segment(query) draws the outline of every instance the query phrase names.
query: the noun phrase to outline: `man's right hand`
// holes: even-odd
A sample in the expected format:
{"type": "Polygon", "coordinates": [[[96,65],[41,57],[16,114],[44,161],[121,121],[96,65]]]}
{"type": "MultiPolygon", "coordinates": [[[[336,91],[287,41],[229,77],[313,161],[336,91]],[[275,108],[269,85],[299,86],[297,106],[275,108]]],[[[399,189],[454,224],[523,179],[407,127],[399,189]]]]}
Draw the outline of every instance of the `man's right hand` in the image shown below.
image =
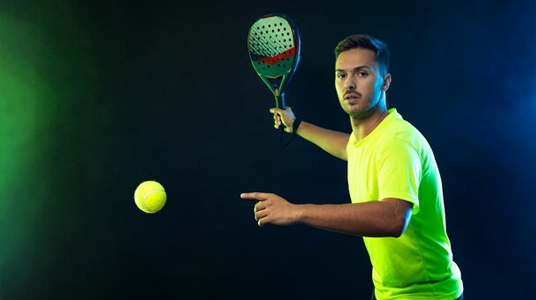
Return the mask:
{"type": "Polygon", "coordinates": [[[292,126],[296,118],[293,112],[292,111],[291,107],[287,106],[285,110],[284,110],[280,108],[274,108],[270,109],[270,111],[273,115],[274,121],[274,128],[279,129],[283,124],[284,128],[284,131],[288,133],[292,133],[292,126]]]}

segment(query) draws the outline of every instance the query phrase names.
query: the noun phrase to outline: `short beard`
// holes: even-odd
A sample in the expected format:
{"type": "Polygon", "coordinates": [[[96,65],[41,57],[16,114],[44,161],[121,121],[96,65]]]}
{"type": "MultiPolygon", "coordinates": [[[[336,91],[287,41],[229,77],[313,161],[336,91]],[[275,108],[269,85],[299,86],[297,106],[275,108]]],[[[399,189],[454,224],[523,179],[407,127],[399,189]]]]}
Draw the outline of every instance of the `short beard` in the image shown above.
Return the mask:
{"type": "Polygon", "coordinates": [[[354,112],[347,112],[348,115],[353,119],[362,121],[367,119],[373,115],[376,112],[381,109],[382,105],[384,102],[382,99],[382,93],[380,93],[379,98],[376,104],[372,107],[371,108],[364,111],[354,112]]]}

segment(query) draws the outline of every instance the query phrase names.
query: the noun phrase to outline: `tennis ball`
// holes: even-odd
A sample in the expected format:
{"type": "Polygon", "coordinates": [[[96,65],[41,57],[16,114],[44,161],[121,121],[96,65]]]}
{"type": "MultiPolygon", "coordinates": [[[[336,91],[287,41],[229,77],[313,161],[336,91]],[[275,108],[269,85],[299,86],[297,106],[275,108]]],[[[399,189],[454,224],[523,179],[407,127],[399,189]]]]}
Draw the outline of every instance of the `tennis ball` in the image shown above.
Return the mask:
{"type": "Polygon", "coordinates": [[[166,202],[167,196],[165,191],[162,185],[155,181],[145,181],[140,184],[136,189],[134,195],[135,202],[139,209],[147,213],[155,213],[161,210],[166,202]]]}

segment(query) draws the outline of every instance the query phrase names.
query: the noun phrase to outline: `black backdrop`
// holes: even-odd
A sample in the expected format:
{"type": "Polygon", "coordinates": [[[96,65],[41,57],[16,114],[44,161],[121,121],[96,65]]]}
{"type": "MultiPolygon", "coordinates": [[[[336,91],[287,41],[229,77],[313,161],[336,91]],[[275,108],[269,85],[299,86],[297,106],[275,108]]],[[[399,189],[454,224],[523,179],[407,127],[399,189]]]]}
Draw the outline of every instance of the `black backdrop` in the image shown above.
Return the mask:
{"type": "Polygon", "coordinates": [[[241,191],[274,191],[296,203],[348,203],[345,164],[298,138],[287,148],[280,146],[268,109],[274,104],[271,94],[252,69],[246,50],[247,29],[260,16],[274,11],[288,14],[298,23],[302,36],[302,59],[287,95],[287,102],[299,117],[322,126],[349,132],[349,121],[338,105],[333,84],[333,48],[339,40],[353,33],[371,33],[390,45],[393,82],[387,96],[388,106],[397,108],[401,114],[423,132],[434,149],[443,179],[448,230],[453,245],[454,257],[461,269],[468,299],[529,299],[536,277],[534,201],[529,188],[535,184],[535,64],[536,5],[528,1],[281,1],[270,4],[252,1],[217,2],[200,0],[190,3],[174,1],[0,1],[1,96],[1,211],[0,295],[1,299],[93,299],[111,297],[132,299],[367,299],[372,288],[368,258],[361,239],[301,226],[258,228],[252,216],[253,203],[238,199],[241,191]],[[162,182],[168,193],[168,202],[161,212],[148,216],[137,209],[131,196],[139,182],[152,179],[162,182]]]}

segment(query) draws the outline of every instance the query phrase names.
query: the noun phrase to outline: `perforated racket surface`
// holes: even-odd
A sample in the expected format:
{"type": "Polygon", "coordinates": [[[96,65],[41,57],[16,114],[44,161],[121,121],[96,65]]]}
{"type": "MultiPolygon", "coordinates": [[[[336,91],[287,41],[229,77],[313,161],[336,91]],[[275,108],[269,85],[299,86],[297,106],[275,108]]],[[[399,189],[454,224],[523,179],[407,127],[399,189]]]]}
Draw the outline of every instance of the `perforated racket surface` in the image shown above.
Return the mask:
{"type": "Polygon", "coordinates": [[[300,59],[301,43],[298,28],[292,19],[285,15],[281,14],[270,14],[262,17],[255,22],[251,27],[248,33],[248,50],[252,64],[259,77],[264,81],[275,97],[276,106],[285,110],[285,101],[284,97],[286,89],[297,68],[300,59]]]}

